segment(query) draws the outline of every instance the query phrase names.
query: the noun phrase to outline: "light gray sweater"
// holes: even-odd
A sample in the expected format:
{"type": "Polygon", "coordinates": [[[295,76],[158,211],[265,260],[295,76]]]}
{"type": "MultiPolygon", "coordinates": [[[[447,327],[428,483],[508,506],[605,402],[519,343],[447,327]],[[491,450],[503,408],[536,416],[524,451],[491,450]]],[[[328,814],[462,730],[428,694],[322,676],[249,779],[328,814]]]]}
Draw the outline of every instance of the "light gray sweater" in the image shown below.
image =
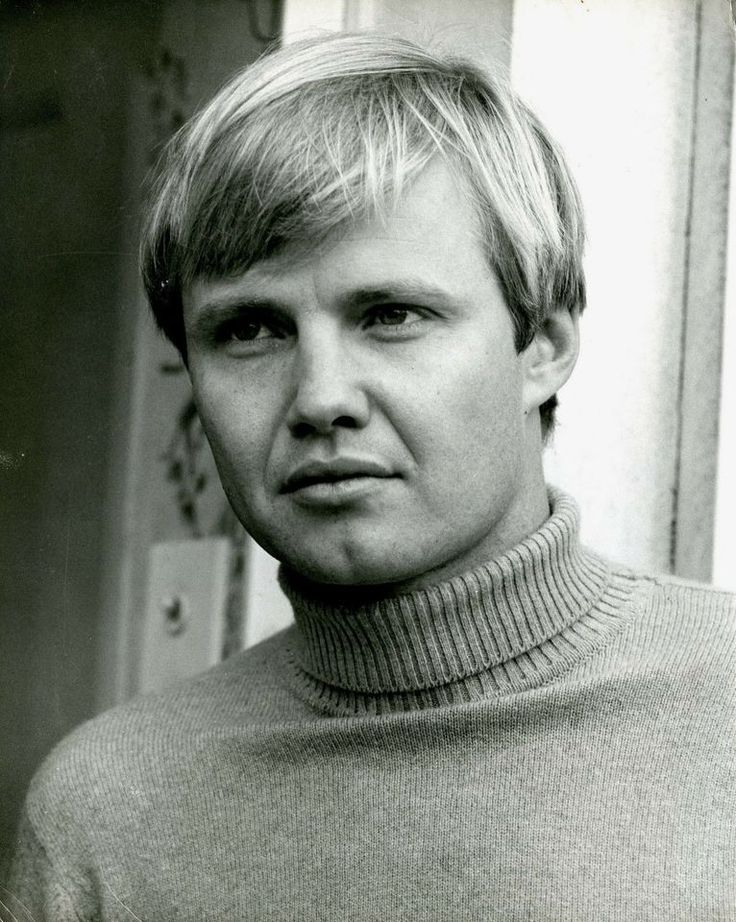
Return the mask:
{"type": "Polygon", "coordinates": [[[614,569],[578,544],[576,511],[570,500],[556,495],[551,517],[538,532],[496,560],[429,589],[389,599],[338,591],[317,593],[285,573],[282,581],[295,609],[296,625],[176,690],[134,701],[88,723],[61,743],[38,772],[28,795],[15,868],[4,899],[20,920],[197,920],[381,920],[502,920],[506,922],[656,922],[736,920],[736,606],[732,596],[703,587],[614,569]]]}

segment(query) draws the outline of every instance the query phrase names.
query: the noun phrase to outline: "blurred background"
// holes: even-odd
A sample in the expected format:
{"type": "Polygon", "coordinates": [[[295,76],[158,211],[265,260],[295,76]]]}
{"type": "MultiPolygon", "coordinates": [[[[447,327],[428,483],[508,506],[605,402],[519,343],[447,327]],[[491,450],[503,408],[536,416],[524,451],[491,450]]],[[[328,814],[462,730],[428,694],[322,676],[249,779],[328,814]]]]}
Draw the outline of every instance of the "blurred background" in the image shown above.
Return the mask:
{"type": "Polygon", "coordinates": [[[0,0],[0,756],[0,882],[3,878],[23,793],[39,761],[66,732],[103,709],[197,671],[285,626],[291,616],[274,582],[276,563],[255,547],[235,522],[220,491],[176,353],[154,331],[138,284],[136,252],[145,176],[163,143],[223,81],[275,41],[289,41],[312,30],[382,28],[460,51],[509,79],[562,143],[579,181],[589,221],[589,309],[584,317],[581,364],[561,396],[559,426],[547,457],[549,479],[576,495],[583,512],[583,539],[607,555],[642,570],[657,570],[736,589],[735,543],[729,534],[736,509],[736,250],[733,166],[734,29],[728,0],[331,0],[28,0],[0,0]]]}

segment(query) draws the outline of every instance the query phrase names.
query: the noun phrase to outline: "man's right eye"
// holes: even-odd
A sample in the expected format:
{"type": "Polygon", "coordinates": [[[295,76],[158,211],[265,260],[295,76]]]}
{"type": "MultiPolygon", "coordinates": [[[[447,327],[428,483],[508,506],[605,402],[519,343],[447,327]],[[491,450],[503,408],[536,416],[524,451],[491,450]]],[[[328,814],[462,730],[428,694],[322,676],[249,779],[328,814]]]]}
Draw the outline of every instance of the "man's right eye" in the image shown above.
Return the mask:
{"type": "Polygon", "coordinates": [[[239,317],[228,321],[219,328],[216,339],[222,344],[252,343],[272,340],[285,339],[286,331],[273,321],[260,318],[253,318],[239,317]]]}

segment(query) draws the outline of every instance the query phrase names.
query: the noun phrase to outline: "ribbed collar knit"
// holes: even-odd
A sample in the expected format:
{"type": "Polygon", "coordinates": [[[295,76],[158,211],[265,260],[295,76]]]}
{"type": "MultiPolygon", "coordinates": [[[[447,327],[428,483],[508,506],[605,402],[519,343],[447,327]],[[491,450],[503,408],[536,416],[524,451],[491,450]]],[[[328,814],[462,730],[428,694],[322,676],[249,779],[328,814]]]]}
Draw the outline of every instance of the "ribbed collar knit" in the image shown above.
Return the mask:
{"type": "Polygon", "coordinates": [[[607,566],[579,544],[577,507],[569,497],[550,488],[551,515],[539,530],[505,553],[461,575],[420,590],[399,595],[371,597],[369,593],[314,586],[282,567],[280,582],[293,607],[297,629],[294,650],[295,665],[311,687],[311,697],[332,698],[332,711],[395,710],[398,706],[390,697],[400,695],[404,708],[471,699],[487,693],[490,676],[497,691],[507,684],[519,688],[535,684],[600,643],[620,616],[629,591],[620,583],[612,588],[607,566]],[[373,700],[374,706],[356,703],[361,696],[373,700]],[[479,690],[473,693],[468,681],[473,678],[479,690]],[[442,688],[440,697],[431,693],[442,688]]]}

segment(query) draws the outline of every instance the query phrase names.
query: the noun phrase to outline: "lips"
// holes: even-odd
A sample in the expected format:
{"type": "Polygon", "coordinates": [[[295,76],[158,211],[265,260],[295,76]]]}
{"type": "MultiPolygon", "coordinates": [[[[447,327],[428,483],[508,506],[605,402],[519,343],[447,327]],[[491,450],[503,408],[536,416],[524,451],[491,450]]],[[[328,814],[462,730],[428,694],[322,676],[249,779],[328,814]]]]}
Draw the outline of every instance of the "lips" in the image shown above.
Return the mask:
{"type": "Polygon", "coordinates": [[[390,478],[397,475],[385,465],[372,459],[342,457],[328,461],[310,460],[299,465],[288,475],[281,490],[282,493],[293,493],[317,484],[329,484],[359,478],[390,478]]]}

